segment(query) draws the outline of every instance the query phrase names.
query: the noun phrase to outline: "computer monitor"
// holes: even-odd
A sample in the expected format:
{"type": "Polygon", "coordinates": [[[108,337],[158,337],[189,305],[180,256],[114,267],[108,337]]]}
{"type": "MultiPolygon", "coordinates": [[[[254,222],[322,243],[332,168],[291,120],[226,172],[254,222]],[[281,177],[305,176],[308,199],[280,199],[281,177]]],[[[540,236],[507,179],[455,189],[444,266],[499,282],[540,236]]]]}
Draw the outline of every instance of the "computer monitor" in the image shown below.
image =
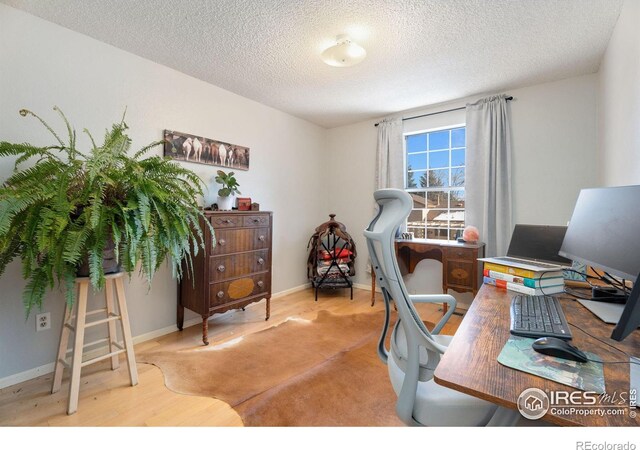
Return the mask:
{"type": "Polygon", "coordinates": [[[640,223],[640,185],[629,186],[583,189],[580,193],[560,251],[560,255],[604,271],[614,276],[635,282],[627,301],[624,311],[612,335],[612,339],[621,340],[640,325],[640,285],[637,281],[640,275],[640,234],[638,230],[640,223]]]}

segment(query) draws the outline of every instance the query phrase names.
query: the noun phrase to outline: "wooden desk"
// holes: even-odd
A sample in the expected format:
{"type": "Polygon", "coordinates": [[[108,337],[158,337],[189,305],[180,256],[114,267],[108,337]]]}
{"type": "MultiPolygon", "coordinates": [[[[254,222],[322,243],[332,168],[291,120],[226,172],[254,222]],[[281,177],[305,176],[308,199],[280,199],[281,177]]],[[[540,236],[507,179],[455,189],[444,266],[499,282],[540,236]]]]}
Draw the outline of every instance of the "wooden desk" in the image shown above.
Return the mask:
{"type": "MultiPolygon", "coordinates": [[[[473,292],[475,296],[482,283],[482,276],[481,267],[476,259],[484,256],[485,243],[473,244],[439,240],[414,239],[412,240],[396,240],[396,250],[399,265],[402,275],[413,273],[418,263],[425,259],[439,260],[443,264],[442,277],[442,288],[445,295],[451,289],[458,292],[473,292]]],[[[375,278],[372,271],[372,306],[375,301],[375,278]]],[[[444,307],[446,312],[446,303],[444,307]]]]}
{"type": "MultiPolygon", "coordinates": [[[[558,390],[571,392],[576,389],[503,366],[497,362],[497,357],[509,337],[510,315],[509,309],[512,292],[485,285],[483,285],[463,320],[454,338],[435,371],[434,379],[439,384],[515,410],[517,398],[524,389],[534,387],[545,391],[558,390]]],[[[567,298],[561,298],[563,310],[569,323],[574,323],[595,336],[636,357],[640,352],[640,331],[636,330],[621,343],[609,339],[613,326],[602,322],[577,302],[567,298]]],[[[550,410],[542,420],[562,425],[605,426],[640,426],[640,418],[630,418],[627,411],[622,415],[589,416],[571,415],[552,415],[550,410]]],[[[603,344],[572,326],[573,342],[580,349],[590,351],[598,355],[605,361],[628,361],[625,355],[603,344]]],[[[629,364],[604,364],[605,388],[608,394],[625,392],[628,399],[629,385],[629,364]]]]}

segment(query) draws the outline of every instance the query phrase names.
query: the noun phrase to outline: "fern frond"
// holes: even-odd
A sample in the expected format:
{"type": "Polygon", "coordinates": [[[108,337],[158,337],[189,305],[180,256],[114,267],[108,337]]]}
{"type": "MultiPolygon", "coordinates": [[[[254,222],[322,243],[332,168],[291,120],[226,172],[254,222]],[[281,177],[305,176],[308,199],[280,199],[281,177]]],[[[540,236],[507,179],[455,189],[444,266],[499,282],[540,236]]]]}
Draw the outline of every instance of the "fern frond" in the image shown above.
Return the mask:
{"type": "Polygon", "coordinates": [[[4,200],[0,200],[0,235],[7,233],[11,225],[12,220],[15,215],[20,212],[24,210],[29,203],[28,199],[19,198],[13,197],[15,198],[9,198],[4,200]]]}
{"type": "Polygon", "coordinates": [[[36,306],[41,310],[43,299],[46,293],[48,283],[46,273],[43,269],[37,269],[30,278],[23,292],[23,301],[25,308],[26,315],[25,319],[28,318],[33,307],[36,306]]]}
{"type": "Polygon", "coordinates": [[[144,192],[141,191],[137,193],[138,207],[139,216],[144,230],[146,232],[148,232],[151,221],[151,211],[149,198],[147,196],[144,192]]]}
{"type": "Polygon", "coordinates": [[[83,131],[86,135],[87,134],[92,144],[92,150],[95,151],[97,150],[97,146],[94,139],[92,135],[88,129],[84,128],[83,131]]]}
{"type": "Polygon", "coordinates": [[[133,155],[133,159],[138,159],[146,154],[147,152],[156,147],[163,144],[163,141],[155,141],[139,150],[133,155]]]}
{"type": "Polygon", "coordinates": [[[117,261],[120,261],[120,245],[122,237],[122,232],[118,226],[116,222],[115,217],[111,222],[112,237],[114,244],[114,255],[117,261]]]}
{"type": "Polygon", "coordinates": [[[9,238],[8,242],[4,242],[0,241],[0,276],[3,274],[8,264],[14,260],[20,253],[20,242],[17,236],[15,235],[11,238],[9,238]]]}
{"type": "Polygon", "coordinates": [[[31,111],[26,109],[22,109],[19,113],[24,117],[28,115],[34,116],[36,118],[42,123],[45,127],[54,137],[59,143],[60,145],[64,147],[64,143],[63,142],[58,136],[52,128],[41,118],[37,115],[31,111]]]}
{"type": "Polygon", "coordinates": [[[65,297],[66,303],[70,311],[75,299],[75,271],[70,268],[64,273],[63,280],[64,278],[65,293],[65,297]]]}
{"type": "Polygon", "coordinates": [[[68,155],[70,159],[75,158],[75,143],[76,137],[75,132],[63,112],[56,106],[54,106],[53,110],[57,112],[62,118],[67,128],[69,140],[68,155]]]}
{"type": "Polygon", "coordinates": [[[90,279],[91,283],[95,289],[103,289],[105,282],[105,278],[103,266],[103,253],[102,249],[98,250],[95,248],[90,249],[88,254],[90,273],[90,279]]]}
{"type": "Polygon", "coordinates": [[[63,249],[63,258],[65,262],[76,266],[82,259],[85,253],[85,245],[90,234],[90,230],[86,228],[82,228],[81,230],[68,232],[63,249]]]}
{"type": "Polygon", "coordinates": [[[146,277],[149,283],[150,283],[155,273],[157,265],[157,250],[152,240],[148,239],[143,241],[141,247],[142,252],[141,255],[142,264],[141,266],[142,270],[146,277]]]}

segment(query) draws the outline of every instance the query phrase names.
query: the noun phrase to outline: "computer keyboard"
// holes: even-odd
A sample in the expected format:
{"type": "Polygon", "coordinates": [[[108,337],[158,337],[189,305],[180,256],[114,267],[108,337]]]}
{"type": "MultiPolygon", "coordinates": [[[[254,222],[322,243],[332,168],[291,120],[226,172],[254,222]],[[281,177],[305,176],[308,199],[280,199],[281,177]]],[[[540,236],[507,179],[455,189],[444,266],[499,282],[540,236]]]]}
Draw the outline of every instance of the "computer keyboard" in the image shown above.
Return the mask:
{"type": "Polygon", "coordinates": [[[517,294],[512,298],[510,311],[511,319],[510,333],[514,335],[535,338],[548,336],[568,340],[572,338],[569,326],[567,322],[558,299],[553,296],[544,295],[538,296],[521,294],[517,294]]]}

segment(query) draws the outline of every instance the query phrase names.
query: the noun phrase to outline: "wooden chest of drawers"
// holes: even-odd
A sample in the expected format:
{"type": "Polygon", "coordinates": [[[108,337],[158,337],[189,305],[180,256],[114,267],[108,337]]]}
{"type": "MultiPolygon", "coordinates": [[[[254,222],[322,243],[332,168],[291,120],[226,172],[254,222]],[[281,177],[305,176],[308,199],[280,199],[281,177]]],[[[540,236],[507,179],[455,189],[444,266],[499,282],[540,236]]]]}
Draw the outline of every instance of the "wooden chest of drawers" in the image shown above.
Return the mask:
{"type": "Polygon", "coordinates": [[[185,307],[201,315],[203,320],[203,343],[208,345],[208,319],[211,315],[233,309],[243,308],[249,304],[266,298],[266,321],[270,314],[271,281],[272,227],[272,212],[238,211],[230,211],[218,212],[206,211],[205,216],[215,230],[216,240],[215,246],[207,226],[202,226],[205,240],[205,251],[201,251],[193,259],[193,272],[187,276],[187,269],[183,261],[184,277],[179,287],[177,318],[177,327],[182,330],[185,307]]]}

